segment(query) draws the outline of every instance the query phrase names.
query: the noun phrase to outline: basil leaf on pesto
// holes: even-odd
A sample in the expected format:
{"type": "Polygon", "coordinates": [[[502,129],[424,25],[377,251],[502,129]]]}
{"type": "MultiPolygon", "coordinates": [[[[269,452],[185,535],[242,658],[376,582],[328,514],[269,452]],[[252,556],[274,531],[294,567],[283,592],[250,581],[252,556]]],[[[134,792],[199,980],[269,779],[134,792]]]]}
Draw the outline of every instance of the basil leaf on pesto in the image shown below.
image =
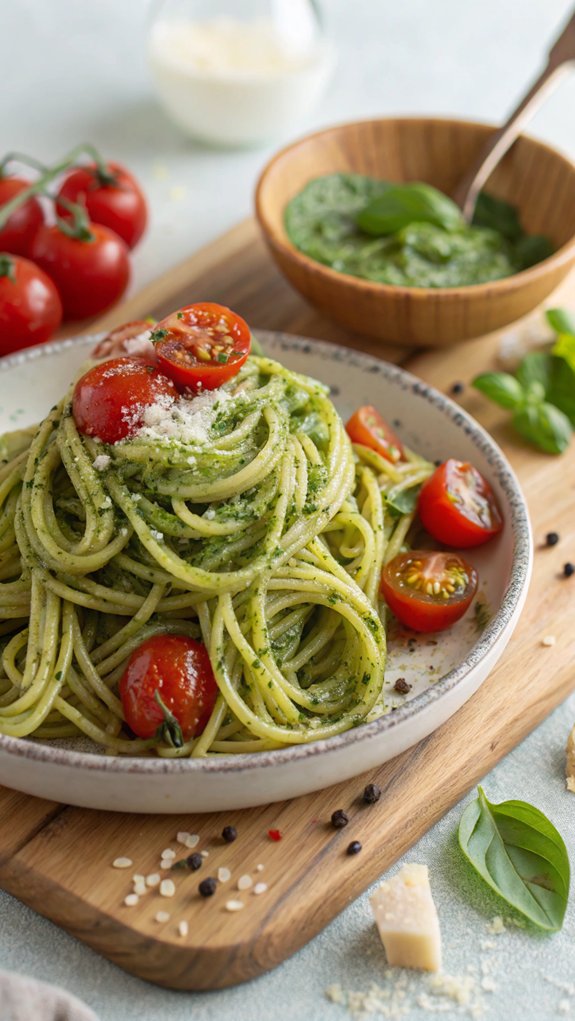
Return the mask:
{"type": "Polygon", "coordinates": [[[417,507],[417,503],[421,486],[413,486],[410,488],[402,490],[395,495],[391,492],[383,498],[385,506],[394,517],[399,517],[404,515],[413,513],[417,507]]]}
{"type": "Polygon", "coordinates": [[[449,231],[464,227],[465,223],[459,208],[452,200],[433,187],[424,183],[417,182],[403,185],[390,185],[383,194],[373,200],[357,214],[357,224],[366,233],[377,236],[392,234],[414,223],[429,223],[449,231]]]}

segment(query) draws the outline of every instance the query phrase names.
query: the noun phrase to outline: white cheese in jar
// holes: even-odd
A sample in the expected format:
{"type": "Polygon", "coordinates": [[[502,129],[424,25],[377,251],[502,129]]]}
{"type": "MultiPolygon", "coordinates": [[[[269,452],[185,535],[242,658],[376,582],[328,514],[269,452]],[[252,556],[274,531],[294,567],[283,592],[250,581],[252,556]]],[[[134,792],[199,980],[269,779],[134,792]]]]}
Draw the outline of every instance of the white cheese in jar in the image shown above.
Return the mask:
{"type": "Polygon", "coordinates": [[[272,138],[303,118],[321,95],[333,65],[334,55],[331,45],[323,40],[313,39],[298,44],[297,38],[281,35],[271,18],[246,21],[230,18],[197,21],[172,19],[158,20],[151,28],[149,47],[150,64],[159,95],[172,119],[187,133],[210,142],[232,146],[252,144],[272,138]]]}

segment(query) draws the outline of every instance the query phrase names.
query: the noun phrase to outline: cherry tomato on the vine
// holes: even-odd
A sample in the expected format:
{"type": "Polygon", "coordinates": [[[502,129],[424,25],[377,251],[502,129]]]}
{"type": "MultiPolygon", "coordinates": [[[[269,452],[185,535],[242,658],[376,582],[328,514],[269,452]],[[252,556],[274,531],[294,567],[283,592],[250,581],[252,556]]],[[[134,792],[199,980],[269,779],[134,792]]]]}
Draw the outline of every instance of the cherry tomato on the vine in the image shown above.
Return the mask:
{"type": "Polygon", "coordinates": [[[135,735],[145,739],[157,736],[179,746],[185,741],[202,733],[212,713],[218,693],[218,689],[206,647],[200,642],[189,637],[177,635],[158,635],[144,641],[131,655],[119,684],[120,695],[126,722],[135,735]]]}
{"type": "Polygon", "coordinates": [[[384,566],[381,579],[381,591],[390,609],[404,626],[420,632],[434,632],[444,630],[460,619],[468,608],[477,588],[477,575],[475,569],[455,553],[424,550],[415,550],[399,554],[384,566]]]}
{"type": "MultiPolygon", "coordinates": [[[[111,162],[106,164],[104,172],[95,164],[74,168],[67,174],[58,192],[57,198],[61,197],[69,201],[83,206],[93,222],[106,226],[120,236],[130,248],[134,247],[140,239],[147,225],[147,202],[138,183],[129,171],[118,163],[111,162]]],[[[57,207],[59,215],[65,218],[70,215],[62,204],[57,207]]]]}
{"type": "Polygon", "coordinates": [[[112,231],[98,224],[89,223],[89,235],[86,239],[71,237],[57,226],[42,226],[37,233],[32,244],[31,257],[52,278],[61,296],[65,319],[82,319],[102,312],[119,299],[126,289],[130,276],[130,263],[128,249],[123,240],[112,231]]]}
{"type": "Polygon", "coordinates": [[[486,542],[498,533],[503,525],[503,519],[494,494],[489,484],[476,468],[467,462],[449,459],[438,467],[434,473],[424,484],[419,495],[418,512],[422,524],[435,539],[449,546],[464,548],[472,547],[486,542]]]}
{"type": "Polygon", "coordinates": [[[371,405],[359,407],[346,424],[346,430],[352,442],[370,448],[386,459],[394,463],[405,459],[403,447],[399,439],[377,410],[371,405]]]}
{"type": "Polygon", "coordinates": [[[37,266],[27,259],[7,253],[0,253],[0,355],[5,355],[22,348],[42,343],[47,340],[60,324],[62,317],[62,307],[59,295],[51,279],[37,266]]]}
{"type": "Polygon", "coordinates": [[[165,377],[157,367],[137,358],[123,357],[102,362],[88,370],[75,385],[72,403],[73,416],[79,431],[84,434],[98,438],[106,443],[113,444],[134,434],[142,424],[146,407],[161,401],[167,405],[178,397],[178,393],[172,381],[165,377]]]}
{"type": "Polygon", "coordinates": [[[249,355],[251,344],[250,329],[242,318],[224,306],[214,303],[197,303],[185,307],[161,320],[154,329],[152,335],[158,363],[180,388],[213,390],[237,374],[249,355]]]}
{"type": "MultiPolygon", "coordinates": [[[[35,196],[29,198],[10,215],[6,224],[0,231],[0,251],[26,256],[29,256],[33,239],[39,228],[44,222],[44,216],[41,204],[35,196]]],[[[0,177],[0,209],[28,187],[31,182],[24,179],[13,177],[0,177]]]]}

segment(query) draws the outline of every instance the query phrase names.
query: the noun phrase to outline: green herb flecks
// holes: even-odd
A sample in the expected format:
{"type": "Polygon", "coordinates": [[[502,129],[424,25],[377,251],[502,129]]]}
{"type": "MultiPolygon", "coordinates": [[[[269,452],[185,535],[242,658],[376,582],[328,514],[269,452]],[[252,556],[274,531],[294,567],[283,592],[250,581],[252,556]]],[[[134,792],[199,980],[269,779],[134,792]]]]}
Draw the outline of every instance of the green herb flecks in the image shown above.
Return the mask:
{"type": "Polygon", "coordinates": [[[524,801],[512,800],[497,804],[490,804],[482,788],[478,788],[478,798],[467,807],[461,819],[458,832],[459,844],[464,855],[482,878],[499,896],[539,928],[549,931],[557,931],[562,926],[568,899],[570,879],[570,864],[565,843],[554,826],[541,811],[524,801]]]}

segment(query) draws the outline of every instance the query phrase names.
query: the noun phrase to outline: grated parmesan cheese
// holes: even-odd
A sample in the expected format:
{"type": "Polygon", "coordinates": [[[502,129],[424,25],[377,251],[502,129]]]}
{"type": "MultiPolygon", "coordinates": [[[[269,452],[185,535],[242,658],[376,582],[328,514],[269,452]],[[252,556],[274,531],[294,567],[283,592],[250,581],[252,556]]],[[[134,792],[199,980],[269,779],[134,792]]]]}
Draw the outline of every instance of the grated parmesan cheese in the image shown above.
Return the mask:
{"type": "Polygon", "coordinates": [[[155,360],[154,346],[151,340],[152,329],[149,329],[134,337],[128,338],[124,340],[123,344],[126,354],[132,356],[138,356],[149,357],[153,360],[155,360]]]}
{"type": "Polygon", "coordinates": [[[153,404],[143,408],[139,406],[130,409],[131,424],[138,426],[134,434],[134,438],[145,438],[157,441],[172,441],[183,444],[195,443],[199,444],[206,443],[209,439],[215,419],[223,404],[228,402],[232,399],[225,391],[215,390],[199,394],[191,399],[181,398],[175,401],[167,395],[159,397],[153,404]]]}
{"type": "Polygon", "coordinates": [[[111,457],[106,454],[100,454],[93,460],[93,466],[96,471],[102,471],[108,468],[111,461],[111,457]]]}

